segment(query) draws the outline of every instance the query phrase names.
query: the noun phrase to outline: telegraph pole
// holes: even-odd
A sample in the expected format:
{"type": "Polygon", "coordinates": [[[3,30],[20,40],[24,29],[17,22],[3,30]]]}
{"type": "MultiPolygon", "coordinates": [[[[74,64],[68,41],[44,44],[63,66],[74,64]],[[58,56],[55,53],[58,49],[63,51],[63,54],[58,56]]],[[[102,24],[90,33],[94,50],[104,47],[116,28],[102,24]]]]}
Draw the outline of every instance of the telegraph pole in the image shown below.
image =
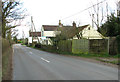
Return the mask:
{"type": "Polygon", "coordinates": [[[31,28],[32,40],[32,46],[33,44],[33,31],[32,20],[32,15],[31,17],[31,28]]]}
{"type": "MultiPolygon", "coordinates": [[[[32,32],[33,32],[33,28],[35,30],[36,36],[38,40],[38,43],[40,43],[37,32],[36,33],[36,29],[33,21],[33,17],[31,15],[31,20],[32,28],[32,32]]],[[[33,38],[33,34],[34,33],[32,33],[32,39],[33,38]]],[[[32,40],[32,44],[33,43],[33,39],[32,40]]]]}
{"type": "Polygon", "coordinates": [[[25,43],[25,34],[23,30],[22,29],[22,33],[23,43],[25,43]]]}

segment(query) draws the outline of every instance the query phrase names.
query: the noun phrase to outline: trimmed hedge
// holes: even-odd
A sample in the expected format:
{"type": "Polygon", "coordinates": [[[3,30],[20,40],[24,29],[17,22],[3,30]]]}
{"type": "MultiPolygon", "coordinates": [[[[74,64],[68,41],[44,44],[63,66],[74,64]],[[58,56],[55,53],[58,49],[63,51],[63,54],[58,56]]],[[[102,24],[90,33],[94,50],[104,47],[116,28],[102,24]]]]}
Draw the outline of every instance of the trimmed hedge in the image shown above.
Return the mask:
{"type": "Polygon", "coordinates": [[[57,50],[55,46],[49,45],[41,45],[41,48],[48,51],[56,51],[57,50]]]}
{"type": "Polygon", "coordinates": [[[120,54],[120,35],[119,34],[116,38],[117,42],[118,47],[117,45],[118,49],[118,53],[120,54]]]}
{"type": "Polygon", "coordinates": [[[35,45],[36,48],[41,48],[41,44],[38,43],[36,44],[35,45]]]}

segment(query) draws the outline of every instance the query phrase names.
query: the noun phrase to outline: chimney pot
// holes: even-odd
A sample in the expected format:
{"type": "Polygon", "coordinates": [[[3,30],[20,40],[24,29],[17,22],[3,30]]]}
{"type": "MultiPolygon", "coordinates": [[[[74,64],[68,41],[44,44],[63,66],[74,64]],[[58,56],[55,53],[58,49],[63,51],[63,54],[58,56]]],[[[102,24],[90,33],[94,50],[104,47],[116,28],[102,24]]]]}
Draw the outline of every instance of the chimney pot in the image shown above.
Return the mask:
{"type": "Polygon", "coordinates": [[[76,24],[74,20],[73,23],[73,27],[76,27],[76,24]]]}
{"type": "Polygon", "coordinates": [[[61,20],[59,20],[59,27],[62,27],[63,25],[62,23],[61,25],[61,20]]]}

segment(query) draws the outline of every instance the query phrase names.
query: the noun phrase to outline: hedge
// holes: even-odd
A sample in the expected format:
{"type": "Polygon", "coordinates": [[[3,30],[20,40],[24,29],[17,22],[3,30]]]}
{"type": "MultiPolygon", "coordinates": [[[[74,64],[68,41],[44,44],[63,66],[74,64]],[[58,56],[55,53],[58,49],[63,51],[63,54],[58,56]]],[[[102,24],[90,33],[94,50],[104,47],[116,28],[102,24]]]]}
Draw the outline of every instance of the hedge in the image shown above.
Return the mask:
{"type": "Polygon", "coordinates": [[[120,35],[119,35],[116,37],[117,41],[117,46],[118,44],[117,48],[118,46],[118,52],[120,55],[120,35]]]}

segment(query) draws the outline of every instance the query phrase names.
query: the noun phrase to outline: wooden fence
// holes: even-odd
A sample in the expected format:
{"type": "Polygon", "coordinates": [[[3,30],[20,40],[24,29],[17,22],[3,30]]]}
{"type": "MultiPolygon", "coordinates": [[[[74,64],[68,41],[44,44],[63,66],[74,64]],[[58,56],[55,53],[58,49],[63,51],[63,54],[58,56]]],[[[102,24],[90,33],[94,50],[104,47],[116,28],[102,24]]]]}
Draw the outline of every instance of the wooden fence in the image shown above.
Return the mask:
{"type": "Polygon", "coordinates": [[[72,41],[70,40],[63,40],[59,42],[58,45],[58,50],[64,52],[72,52],[72,41]]]}
{"type": "Polygon", "coordinates": [[[90,40],[86,39],[79,39],[69,40],[65,40],[59,41],[58,45],[57,46],[53,48],[52,46],[48,46],[44,47],[47,49],[51,49],[58,50],[62,52],[67,52],[77,54],[81,53],[82,55],[82,53],[87,54],[89,53],[94,54],[107,54],[114,55],[118,54],[117,42],[115,38],[110,38],[108,39],[88,39],[90,40]]]}
{"type": "Polygon", "coordinates": [[[89,39],[91,40],[85,39],[76,39],[78,40],[73,40],[72,45],[72,53],[76,53],[74,54],[78,53],[76,54],[81,53],[88,54],[89,53],[100,54],[104,54],[108,53],[108,40],[106,39],[89,39]]]}
{"type": "Polygon", "coordinates": [[[85,54],[89,53],[89,40],[85,39],[76,39],[72,40],[72,53],[78,54],[81,53],[87,53],[85,54]]]}
{"type": "Polygon", "coordinates": [[[109,46],[108,48],[108,39],[93,39],[89,40],[89,53],[102,54],[108,54],[109,51],[108,50],[109,46]]]}

